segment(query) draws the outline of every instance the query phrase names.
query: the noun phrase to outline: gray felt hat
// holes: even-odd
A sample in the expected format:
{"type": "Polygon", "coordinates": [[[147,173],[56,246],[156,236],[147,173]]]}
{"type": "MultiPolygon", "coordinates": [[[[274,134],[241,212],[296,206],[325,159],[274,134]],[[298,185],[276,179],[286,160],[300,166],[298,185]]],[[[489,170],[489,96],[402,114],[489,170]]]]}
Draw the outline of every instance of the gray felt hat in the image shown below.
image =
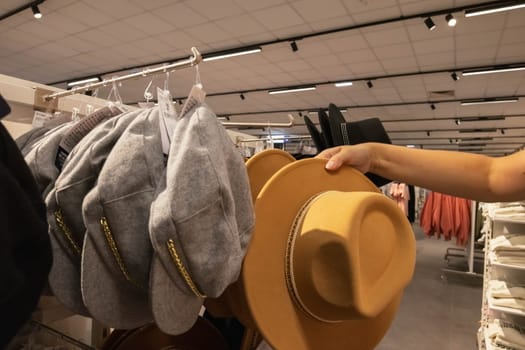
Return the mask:
{"type": "Polygon", "coordinates": [[[108,326],[123,329],[135,328],[153,321],[149,300],[149,285],[150,265],[153,253],[148,231],[150,208],[157,187],[165,171],[165,164],[161,141],[158,107],[148,110],[139,116],[129,125],[113,148],[99,175],[96,187],[86,197],[83,204],[83,214],[87,229],[82,258],[82,293],[84,301],[93,318],[108,326]]]}
{"type": "Polygon", "coordinates": [[[167,333],[178,334],[186,332],[195,322],[205,297],[219,297],[228,285],[237,280],[254,224],[254,216],[250,190],[245,164],[242,157],[231,141],[226,131],[209,108],[201,104],[190,110],[177,121],[173,135],[167,166],[166,177],[156,198],[151,207],[150,226],[150,236],[155,252],[153,259],[150,280],[151,301],[154,318],[160,329],[167,333]]]}
{"type": "Polygon", "coordinates": [[[45,198],[54,185],[56,179],[59,173],[59,169],[55,166],[55,160],[59,144],[62,138],[65,134],[73,125],[73,123],[67,123],[51,130],[34,145],[24,158],[30,169],[36,181],[38,189],[42,194],[43,198],[45,198]]]}
{"type": "Polygon", "coordinates": [[[82,315],[90,315],[84,305],[81,294],[80,273],[81,252],[86,228],[82,216],[82,203],[86,194],[94,187],[97,180],[98,174],[111,150],[127,126],[139,115],[142,111],[132,111],[110,119],[98,125],[78,143],[69,155],[64,164],[62,171],[56,181],[54,190],[46,197],[47,212],[50,235],[53,251],[53,264],[49,276],[49,284],[55,296],[70,310],[82,315]]]}

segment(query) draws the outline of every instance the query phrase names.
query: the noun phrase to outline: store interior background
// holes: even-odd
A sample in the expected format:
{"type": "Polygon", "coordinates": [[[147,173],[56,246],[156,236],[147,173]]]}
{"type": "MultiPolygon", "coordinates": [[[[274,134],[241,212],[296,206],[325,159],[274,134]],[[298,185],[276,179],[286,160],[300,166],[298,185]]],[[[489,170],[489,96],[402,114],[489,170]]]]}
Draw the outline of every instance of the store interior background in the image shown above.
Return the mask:
{"type": "MultiPolygon", "coordinates": [[[[226,51],[259,48],[260,52],[224,59],[206,60],[199,65],[200,78],[208,95],[206,102],[218,116],[236,122],[276,123],[288,121],[287,114],[294,115],[295,125],[289,128],[242,127],[236,130],[257,138],[286,138],[289,150],[296,150],[299,143],[297,136],[309,136],[302,115],[307,115],[317,124],[317,111],[333,103],[340,107],[347,122],[379,117],[394,144],[429,149],[446,149],[501,156],[520,150],[525,144],[525,70],[464,76],[468,70],[525,67],[525,9],[521,9],[467,18],[464,10],[484,4],[502,3],[452,0],[299,0],[198,0],[184,1],[162,0],[47,0],[37,5],[44,17],[35,20],[30,8],[0,21],[0,65],[2,74],[59,88],[67,88],[68,82],[91,77],[109,78],[142,70],[189,57],[194,46],[207,58],[226,51]],[[315,90],[270,95],[273,90],[315,86],[315,90]],[[461,102],[510,100],[514,102],[465,105],[461,102]],[[455,27],[449,27],[445,18],[449,13],[458,21],[455,27]],[[336,87],[335,83],[352,81],[352,86],[336,87]],[[431,18],[436,28],[429,30],[427,18],[431,18]]],[[[480,288],[461,281],[442,279],[443,252],[454,243],[424,238],[416,226],[418,241],[418,260],[414,281],[408,288],[398,317],[379,349],[474,349],[481,296],[480,288]],[[413,347],[414,341],[421,341],[421,346],[413,347]]],[[[184,100],[195,81],[195,69],[186,69],[169,74],[169,89],[176,100],[184,100]]],[[[132,105],[145,101],[144,92],[151,78],[122,82],[119,91],[124,103],[132,105]]],[[[7,121],[29,125],[33,117],[32,106],[15,103],[7,121]]],[[[28,0],[3,0],[0,4],[0,15],[27,4],[28,0]]],[[[154,77],[152,86],[164,87],[165,75],[154,77]]],[[[98,90],[98,98],[107,98],[109,86],[98,90]]]]}

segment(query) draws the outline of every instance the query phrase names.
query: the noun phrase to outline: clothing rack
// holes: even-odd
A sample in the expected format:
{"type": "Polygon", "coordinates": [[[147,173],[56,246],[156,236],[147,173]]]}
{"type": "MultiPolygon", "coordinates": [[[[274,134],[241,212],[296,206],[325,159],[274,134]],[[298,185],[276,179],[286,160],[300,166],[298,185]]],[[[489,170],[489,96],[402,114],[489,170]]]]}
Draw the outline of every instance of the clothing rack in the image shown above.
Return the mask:
{"type": "Polygon", "coordinates": [[[191,48],[193,56],[185,60],[179,61],[174,63],[151,69],[146,69],[142,71],[109,79],[105,79],[100,82],[87,84],[82,86],[76,87],[69,90],[58,92],[43,96],[44,101],[48,102],[59,98],[102,87],[119,82],[128,80],[141,78],[163,72],[172,71],[194,66],[202,61],[202,57],[199,51],[194,47],[191,48]]]}
{"type": "MultiPolygon", "coordinates": [[[[264,137],[266,138],[255,138],[238,140],[239,143],[254,142],[263,141],[267,141],[269,137],[269,136],[264,137]]],[[[285,139],[290,140],[311,140],[311,136],[287,136],[289,137],[285,137],[285,139]]]]}

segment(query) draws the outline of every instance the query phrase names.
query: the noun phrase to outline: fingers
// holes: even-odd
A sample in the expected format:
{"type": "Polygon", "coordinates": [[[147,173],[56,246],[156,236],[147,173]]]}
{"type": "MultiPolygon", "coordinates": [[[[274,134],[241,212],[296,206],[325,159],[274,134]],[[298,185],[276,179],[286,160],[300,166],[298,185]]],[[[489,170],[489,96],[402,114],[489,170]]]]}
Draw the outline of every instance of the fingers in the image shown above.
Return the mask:
{"type": "Polygon", "coordinates": [[[335,148],[330,148],[323,151],[316,156],[316,158],[327,159],[328,161],[324,167],[328,170],[335,170],[339,168],[343,163],[343,161],[340,156],[340,154],[343,148],[341,147],[333,147],[335,148]]]}
{"type": "Polygon", "coordinates": [[[333,147],[324,150],[317,155],[316,156],[315,158],[328,159],[329,159],[341,151],[342,147],[333,147]]]}

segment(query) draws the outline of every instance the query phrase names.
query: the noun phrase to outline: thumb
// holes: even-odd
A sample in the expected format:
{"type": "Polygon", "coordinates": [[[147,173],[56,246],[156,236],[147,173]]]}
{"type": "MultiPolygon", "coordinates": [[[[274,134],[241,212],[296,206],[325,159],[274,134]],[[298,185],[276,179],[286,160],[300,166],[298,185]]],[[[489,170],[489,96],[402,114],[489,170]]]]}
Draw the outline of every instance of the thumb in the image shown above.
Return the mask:
{"type": "Polygon", "coordinates": [[[330,158],[326,164],[325,167],[327,170],[336,170],[341,167],[342,163],[343,165],[343,161],[341,158],[340,153],[337,153],[330,158]]]}

